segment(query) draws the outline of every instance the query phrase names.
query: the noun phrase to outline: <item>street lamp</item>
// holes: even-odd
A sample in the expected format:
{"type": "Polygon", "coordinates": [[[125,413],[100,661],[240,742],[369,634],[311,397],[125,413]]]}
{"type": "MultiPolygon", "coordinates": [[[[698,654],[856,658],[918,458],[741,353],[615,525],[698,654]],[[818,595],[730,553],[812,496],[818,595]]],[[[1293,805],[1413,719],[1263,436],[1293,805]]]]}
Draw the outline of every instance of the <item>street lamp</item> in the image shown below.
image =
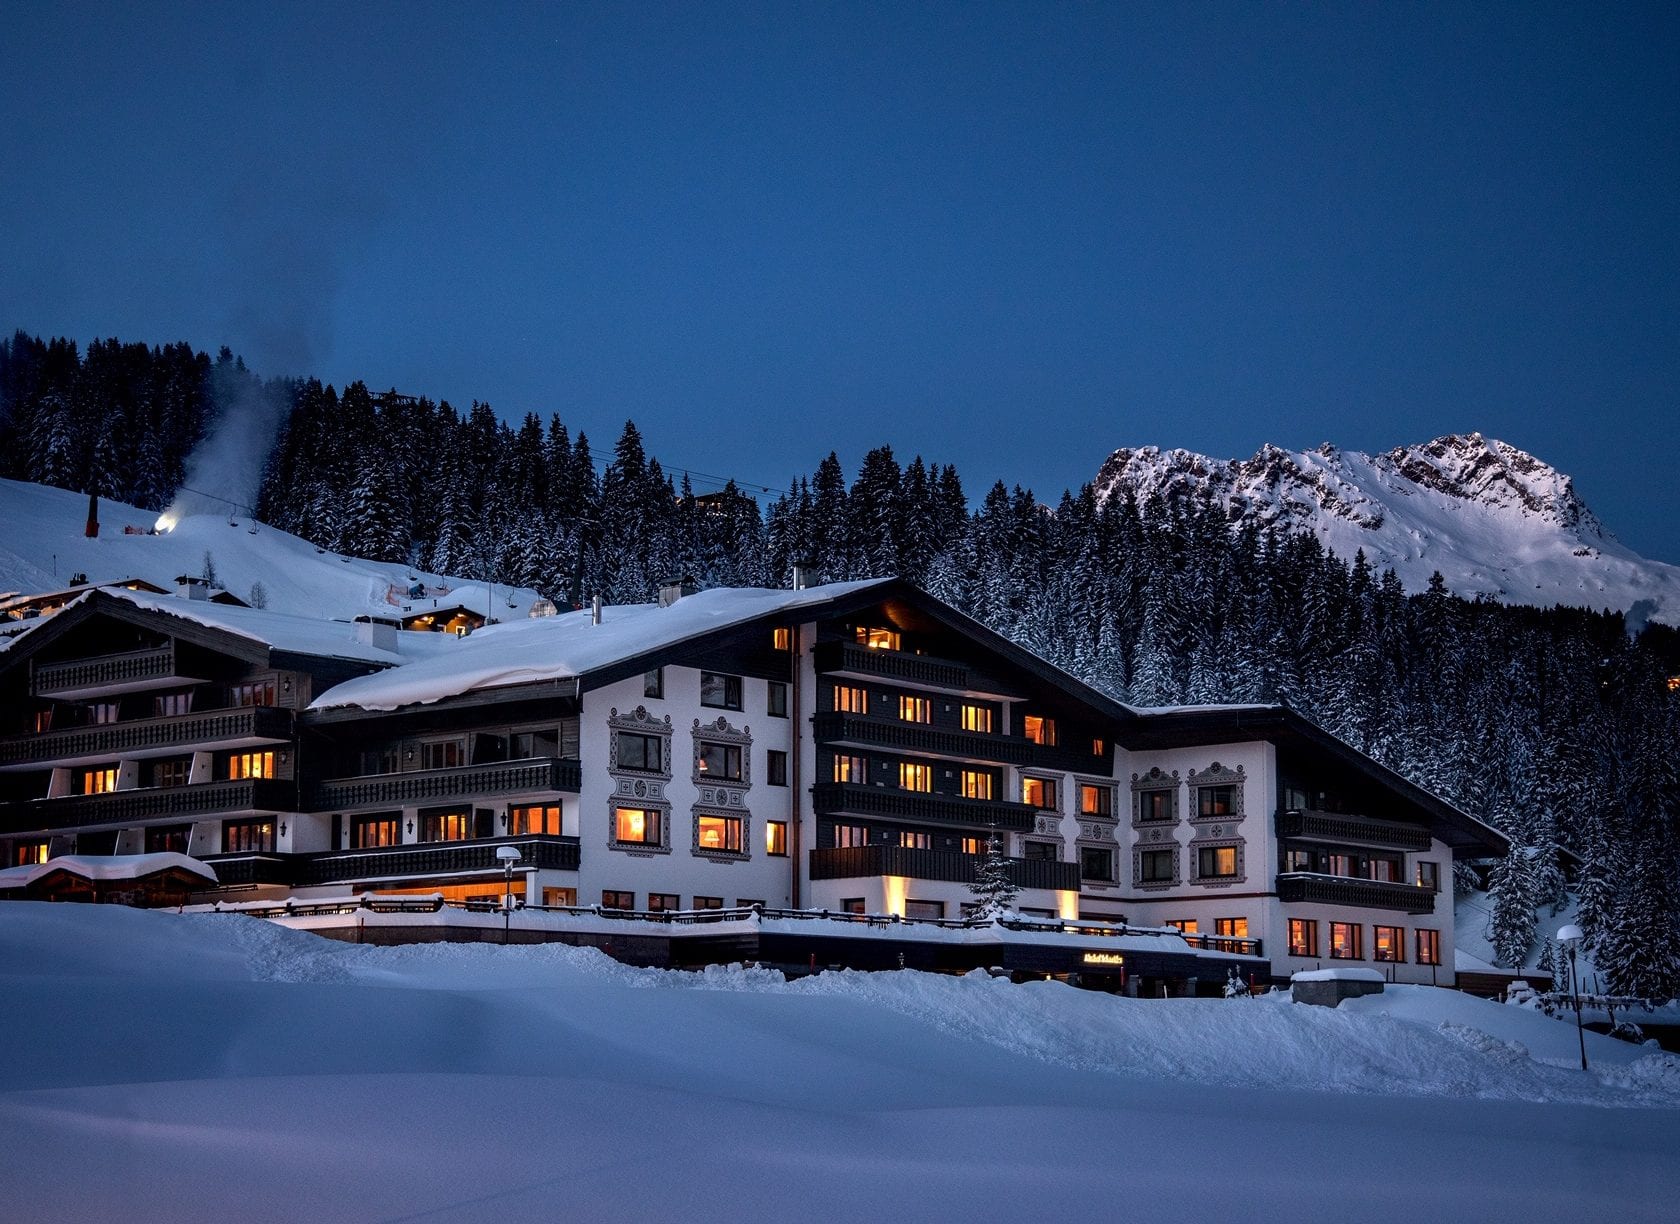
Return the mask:
{"type": "Polygon", "coordinates": [[[1576,966],[1577,951],[1584,937],[1582,929],[1574,924],[1567,924],[1557,931],[1556,938],[1567,954],[1569,962],[1571,997],[1577,1025],[1582,1070],[1588,1070],[1588,1064],[1584,1041],[1584,1030],[1582,1020],[1582,1005],[1579,993],[1576,966]]]}
{"type": "Polygon", "coordinates": [[[522,860],[518,847],[503,844],[496,848],[496,858],[503,864],[505,877],[504,904],[504,945],[508,943],[510,922],[513,905],[511,886],[512,874],[514,865],[522,860]]]}

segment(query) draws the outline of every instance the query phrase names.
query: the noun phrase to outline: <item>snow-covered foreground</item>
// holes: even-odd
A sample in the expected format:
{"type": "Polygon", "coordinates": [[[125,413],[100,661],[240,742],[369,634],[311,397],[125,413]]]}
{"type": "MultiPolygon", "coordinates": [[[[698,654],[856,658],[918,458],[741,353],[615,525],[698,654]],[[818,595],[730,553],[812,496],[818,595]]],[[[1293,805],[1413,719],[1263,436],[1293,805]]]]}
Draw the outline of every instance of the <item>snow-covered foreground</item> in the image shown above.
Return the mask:
{"type": "Polygon", "coordinates": [[[1594,1073],[1577,1070],[1573,1029],[1527,1011],[1424,988],[1402,988],[1331,1011],[1276,1001],[1136,1001],[973,976],[835,973],[788,985],[769,972],[735,969],[689,974],[627,969],[593,952],[550,946],[351,947],[235,915],[172,916],[105,907],[6,904],[0,910],[0,1217],[21,1220],[666,1220],[1289,1219],[1672,1220],[1680,1177],[1680,1060],[1589,1035],[1594,1073]]]}

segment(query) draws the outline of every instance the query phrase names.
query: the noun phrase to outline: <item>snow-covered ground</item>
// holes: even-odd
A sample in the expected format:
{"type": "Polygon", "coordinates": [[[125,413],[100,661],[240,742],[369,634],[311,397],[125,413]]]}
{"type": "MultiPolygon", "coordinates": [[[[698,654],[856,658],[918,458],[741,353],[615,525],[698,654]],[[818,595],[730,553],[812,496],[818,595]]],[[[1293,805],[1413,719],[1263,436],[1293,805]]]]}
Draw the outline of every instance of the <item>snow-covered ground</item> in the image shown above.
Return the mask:
{"type": "Polygon", "coordinates": [[[337,944],[240,915],[177,916],[106,907],[10,903],[0,906],[0,1213],[12,1220],[672,1220],[1289,1219],[1672,1220],[1680,1173],[1680,1060],[1592,1036],[1593,1072],[1577,1069],[1573,1029],[1528,1011],[1422,987],[1402,987],[1331,1010],[1266,1000],[1125,1000],[1046,983],[1018,987],[983,976],[833,973],[789,984],[769,972],[738,968],[696,974],[629,969],[591,951],[548,946],[425,945],[385,949],[337,944]]]}

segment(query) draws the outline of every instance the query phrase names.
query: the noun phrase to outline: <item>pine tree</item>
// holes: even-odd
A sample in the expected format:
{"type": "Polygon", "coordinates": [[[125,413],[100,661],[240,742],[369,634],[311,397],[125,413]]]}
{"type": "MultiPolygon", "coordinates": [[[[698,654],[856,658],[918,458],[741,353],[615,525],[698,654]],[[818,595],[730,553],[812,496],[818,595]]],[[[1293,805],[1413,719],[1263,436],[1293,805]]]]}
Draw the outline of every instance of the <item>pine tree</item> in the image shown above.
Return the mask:
{"type": "Polygon", "coordinates": [[[1519,971],[1526,962],[1537,924],[1534,900],[1534,880],[1528,848],[1515,845],[1496,868],[1490,880],[1496,898],[1489,936],[1500,963],[1519,971]]]}
{"type": "Polygon", "coordinates": [[[975,878],[969,890],[976,901],[971,917],[983,921],[994,919],[1012,911],[1019,889],[1013,879],[1010,861],[1003,853],[1002,842],[994,829],[988,840],[985,854],[976,868],[975,878]]]}

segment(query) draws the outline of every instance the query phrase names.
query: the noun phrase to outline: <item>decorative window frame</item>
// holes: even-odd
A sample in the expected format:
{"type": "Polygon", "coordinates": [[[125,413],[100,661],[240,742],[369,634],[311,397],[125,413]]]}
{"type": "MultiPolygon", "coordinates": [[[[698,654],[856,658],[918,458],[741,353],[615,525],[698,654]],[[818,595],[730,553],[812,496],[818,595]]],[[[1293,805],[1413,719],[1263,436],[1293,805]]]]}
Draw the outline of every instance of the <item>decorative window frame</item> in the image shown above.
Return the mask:
{"type": "Polygon", "coordinates": [[[699,806],[740,808],[744,806],[744,795],[751,787],[751,754],[752,738],[749,726],[735,727],[723,716],[706,722],[695,719],[692,726],[691,779],[700,796],[699,806]],[[740,779],[714,778],[699,769],[701,743],[707,743],[740,748],[742,775],[740,779]]]}
{"type": "Polygon", "coordinates": [[[1081,866],[1081,891],[1101,891],[1118,889],[1121,883],[1120,874],[1120,847],[1111,830],[1107,839],[1097,836],[1086,836],[1086,826],[1082,823],[1080,836],[1074,847],[1075,861],[1081,866]],[[1113,875],[1108,879],[1084,876],[1083,871],[1083,851],[1087,849],[1101,850],[1109,852],[1113,875]]]}
{"type": "Polygon", "coordinates": [[[622,716],[615,707],[609,711],[608,773],[616,777],[631,777],[647,779],[657,777],[668,783],[672,776],[672,738],[673,730],[669,714],[662,717],[650,713],[645,706],[638,706],[622,716]],[[618,765],[618,739],[621,731],[642,735],[656,735],[662,737],[661,768],[658,772],[623,768],[618,765]]]}
{"type": "Polygon", "coordinates": [[[1187,773],[1189,821],[1192,825],[1217,824],[1237,824],[1245,817],[1244,788],[1246,778],[1244,767],[1240,765],[1233,771],[1216,761],[1199,773],[1192,769],[1187,773]],[[1200,816],[1199,790],[1204,787],[1229,786],[1233,788],[1233,810],[1225,815],[1200,816]]]}
{"type": "Polygon", "coordinates": [[[1035,811],[1042,813],[1054,813],[1059,821],[1060,815],[1064,812],[1068,788],[1066,776],[1058,772],[1039,769],[1018,769],[1015,792],[1018,802],[1024,803],[1024,783],[1029,780],[1037,780],[1046,783],[1054,789],[1056,802],[1053,806],[1039,807],[1035,806],[1035,811]]]}
{"type": "Polygon", "coordinates": [[[1246,850],[1244,838],[1228,836],[1221,837],[1212,836],[1192,840],[1188,848],[1190,853],[1189,869],[1190,875],[1189,882],[1205,888],[1219,888],[1244,883],[1246,879],[1246,850]],[[1236,874],[1231,876],[1216,876],[1202,877],[1199,873],[1199,854],[1202,849],[1234,848],[1236,860],[1236,874]]]}
{"type": "Polygon", "coordinates": [[[1112,777],[1077,775],[1071,777],[1070,792],[1071,805],[1075,816],[1082,823],[1095,821],[1114,824],[1119,822],[1119,789],[1117,781],[1112,777]],[[1105,788],[1110,794],[1110,812],[1106,815],[1086,813],[1081,809],[1080,789],[1087,786],[1105,788]]]}
{"type": "Polygon", "coordinates": [[[749,861],[752,857],[752,821],[750,812],[743,808],[726,808],[720,805],[696,804],[692,811],[691,828],[691,854],[695,857],[715,861],[728,862],[749,861]],[[713,817],[725,819],[735,819],[741,821],[741,851],[736,851],[702,848],[699,842],[700,821],[702,817],[713,817]]]}
{"type": "Polygon", "coordinates": [[[1182,882],[1182,860],[1180,844],[1168,835],[1162,827],[1151,830],[1151,835],[1160,835],[1158,840],[1140,841],[1133,846],[1132,867],[1133,888],[1142,891],[1163,891],[1178,887],[1182,882]],[[1172,871],[1168,880],[1144,880],[1141,873],[1141,860],[1143,852],[1168,851],[1172,856],[1172,871]]]}
{"type": "Polygon", "coordinates": [[[1131,781],[1132,799],[1132,824],[1134,828],[1170,829],[1176,827],[1180,818],[1180,795],[1181,783],[1177,771],[1164,772],[1158,767],[1153,767],[1145,773],[1133,773],[1131,781]],[[1155,792],[1165,792],[1169,794],[1170,820],[1148,820],[1143,817],[1142,795],[1155,792]]]}
{"type": "Polygon", "coordinates": [[[622,715],[615,706],[608,712],[609,746],[607,773],[613,778],[612,793],[606,808],[607,844],[609,849],[641,858],[670,853],[672,807],[666,792],[672,776],[672,728],[670,715],[655,716],[644,706],[638,706],[622,715]],[[658,774],[647,771],[622,769],[618,765],[618,736],[621,731],[641,735],[660,736],[662,769],[658,774]],[[661,836],[659,843],[618,841],[616,812],[619,807],[629,807],[660,812],[661,836]]]}

